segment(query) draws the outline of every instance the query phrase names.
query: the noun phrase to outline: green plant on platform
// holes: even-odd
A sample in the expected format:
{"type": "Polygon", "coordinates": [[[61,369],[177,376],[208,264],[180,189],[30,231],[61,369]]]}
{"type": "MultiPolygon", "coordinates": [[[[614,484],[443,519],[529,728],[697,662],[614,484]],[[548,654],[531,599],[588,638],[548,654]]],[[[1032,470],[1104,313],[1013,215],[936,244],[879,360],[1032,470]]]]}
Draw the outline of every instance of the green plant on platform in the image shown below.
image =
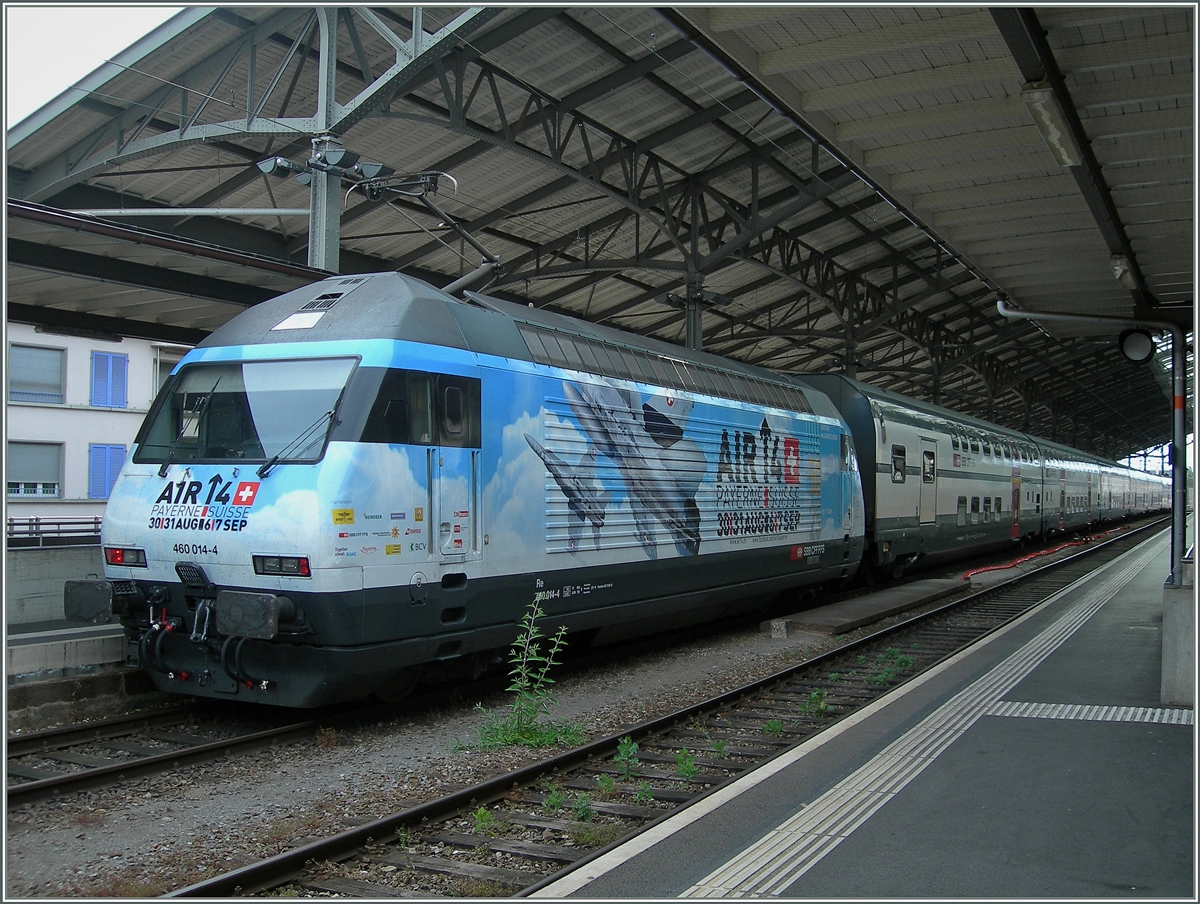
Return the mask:
{"type": "Polygon", "coordinates": [[[686,748],[682,748],[675,752],[676,766],[676,771],[682,778],[689,779],[694,777],[699,774],[699,770],[696,765],[695,758],[686,748]]]}
{"type": "Polygon", "coordinates": [[[575,820],[582,822],[589,822],[595,817],[595,812],[590,795],[585,792],[580,792],[576,795],[572,805],[572,814],[575,820]]]}
{"type": "Polygon", "coordinates": [[[629,735],[619,740],[616,752],[614,756],[614,763],[622,777],[630,780],[637,774],[638,766],[638,745],[629,735]]]}
{"type": "Polygon", "coordinates": [[[542,747],[559,745],[576,746],[587,740],[584,731],[578,725],[539,721],[555,702],[548,689],[553,682],[549,675],[550,669],[558,664],[557,656],[565,645],[566,626],[562,626],[550,640],[548,649],[543,653],[542,644],[544,636],[536,621],[545,614],[536,602],[528,606],[520,624],[520,632],[510,651],[509,657],[511,682],[507,690],[514,696],[507,712],[503,715],[485,710],[489,721],[480,729],[479,746],[488,749],[515,745],[542,747]]]}

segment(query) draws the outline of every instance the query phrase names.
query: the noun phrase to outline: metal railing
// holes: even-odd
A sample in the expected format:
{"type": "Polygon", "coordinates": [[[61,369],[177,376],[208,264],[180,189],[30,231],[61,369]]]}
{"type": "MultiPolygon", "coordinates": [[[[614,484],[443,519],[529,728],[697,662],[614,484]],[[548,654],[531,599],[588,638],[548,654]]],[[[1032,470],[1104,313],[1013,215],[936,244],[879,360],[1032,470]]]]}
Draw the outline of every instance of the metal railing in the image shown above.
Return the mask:
{"type": "Polygon", "coordinates": [[[35,516],[31,517],[7,517],[6,541],[8,548],[24,548],[78,546],[99,546],[102,516],[49,518],[35,516]]]}

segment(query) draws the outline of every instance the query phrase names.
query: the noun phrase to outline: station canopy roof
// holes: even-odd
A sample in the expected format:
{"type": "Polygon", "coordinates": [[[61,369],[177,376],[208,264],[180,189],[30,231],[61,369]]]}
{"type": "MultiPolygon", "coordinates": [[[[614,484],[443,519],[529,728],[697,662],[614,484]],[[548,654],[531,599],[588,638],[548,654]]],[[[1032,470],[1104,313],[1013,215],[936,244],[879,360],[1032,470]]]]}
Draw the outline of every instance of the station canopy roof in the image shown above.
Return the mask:
{"type": "Polygon", "coordinates": [[[470,288],[684,344],[689,301],[700,320],[705,350],[789,373],[836,372],[1113,457],[1168,441],[1171,432],[1169,378],[1161,354],[1147,366],[1129,363],[1116,351],[1117,326],[1002,319],[997,294],[1018,310],[1175,322],[1191,330],[1195,283],[1194,5],[1062,6],[1052,8],[748,6],[711,7],[210,7],[186,9],[7,133],[7,317],[41,326],[193,343],[249,305],[336,272],[402,270],[444,287],[493,257],[500,264],[470,288]],[[309,217],[310,197],[331,181],[322,198],[340,208],[340,218],[309,217]],[[335,171],[331,155],[310,166],[315,147],[349,151],[335,171]]]}

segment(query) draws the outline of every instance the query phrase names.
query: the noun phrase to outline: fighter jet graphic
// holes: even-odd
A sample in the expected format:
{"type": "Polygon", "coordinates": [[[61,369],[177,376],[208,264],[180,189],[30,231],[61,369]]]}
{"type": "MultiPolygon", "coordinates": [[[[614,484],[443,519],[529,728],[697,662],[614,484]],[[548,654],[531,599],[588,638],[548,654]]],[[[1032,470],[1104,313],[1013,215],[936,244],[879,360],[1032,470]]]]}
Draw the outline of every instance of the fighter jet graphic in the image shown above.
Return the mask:
{"type": "Polygon", "coordinates": [[[563,389],[569,406],[593,444],[615,463],[629,494],[639,540],[650,557],[657,558],[657,552],[650,517],[657,519],[669,532],[681,556],[698,554],[700,540],[700,513],[693,495],[683,491],[694,475],[674,474],[660,456],[660,446],[647,432],[640,408],[636,407],[630,393],[607,384],[575,384],[563,381],[563,389]]]}
{"type": "Polygon", "coordinates": [[[595,547],[600,550],[600,531],[603,526],[610,493],[600,488],[595,479],[596,450],[591,448],[574,469],[552,451],[545,448],[528,434],[524,434],[528,444],[542,460],[567,499],[568,507],[575,517],[569,522],[568,529],[569,544],[572,551],[578,547],[583,525],[591,522],[595,547]]]}

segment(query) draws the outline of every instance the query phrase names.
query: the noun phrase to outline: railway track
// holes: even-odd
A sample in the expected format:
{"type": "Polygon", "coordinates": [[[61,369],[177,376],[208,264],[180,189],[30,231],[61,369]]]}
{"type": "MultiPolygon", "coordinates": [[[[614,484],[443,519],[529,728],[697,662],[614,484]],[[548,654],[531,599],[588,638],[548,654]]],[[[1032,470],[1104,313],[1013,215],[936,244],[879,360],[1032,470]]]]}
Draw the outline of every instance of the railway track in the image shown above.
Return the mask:
{"type": "Polygon", "coordinates": [[[6,754],[8,808],[60,795],[93,788],[223,756],[248,752],[275,744],[288,743],[312,736],[330,720],[308,718],[298,721],[283,714],[243,713],[239,719],[228,714],[212,715],[212,708],[189,703],[146,712],[9,737],[6,754]],[[263,729],[262,722],[275,723],[263,729]]]}
{"type": "Polygon", "coordinates": [[[508,896],[526,894],[639,833],[670,814],[820,732],[1012,620],[1145,539],[1162,522],[1153,522],[1012,580],[972,594],[739,689],[446,796],[181,889],[170,897],[223,897],[272,891],[288,895],[362,897],[508,896]]]}

